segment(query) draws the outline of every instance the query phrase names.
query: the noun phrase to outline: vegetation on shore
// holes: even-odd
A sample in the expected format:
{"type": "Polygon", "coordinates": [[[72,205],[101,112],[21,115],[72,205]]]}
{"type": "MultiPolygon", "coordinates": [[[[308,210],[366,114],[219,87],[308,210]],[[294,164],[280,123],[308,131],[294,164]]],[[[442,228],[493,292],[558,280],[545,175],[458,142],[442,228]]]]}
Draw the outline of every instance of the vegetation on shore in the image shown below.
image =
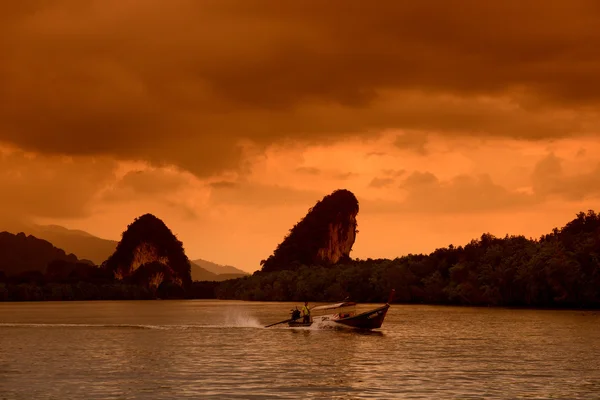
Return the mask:
{"type": "Polygon", "coordinates": [[[331,267],[317,267],[305,266],[296,271],[258,272],[251,277],[222,282],[214,293],[221,299],[317,301],[336,301],[348,296],[353,300],[363,302],[384,302],[391,288],[396,288],[396,302],[405,303],[501,306],[556,307],[600,307],[600,216],[593,211],[580,213],[562,229],[556,229],[537,240],[528,239],[523,236],[507,236],[499,239],[487,233],[464,246],[440,248],[428,255],[410,255],[390,260],[384,259],[356,261],[331,267]]]}
{"type": "MultiPolygon", "coordinates": [[[[71,300],[173,298],[209,298],[274,301],[336,301],[346,298],[362,302],[385,302],[391,288],[396,288],[396,302],[410,304],[439,304],[543,307],[600,308],[600,216],[593,211],[581,213],[565,226],[535,240],[519,236],[495,237],[487,233],[463,246],[440,248],[428,255],[409,255],[391,260],[385,259],[355,260],[331,266],[304,265],[276,271],[258,271],[251,276],[220,282],[194,282],[185,290],[165,282],[154,292],[146,288],[117,281],[100,271],[94,276],[89,265],[71,270],[65,266],[60,273],[37,273],[33,276],[0,277],[0,300],[71,300]]],[[[59,267],[54,266],[47,271],[55,271],[59,267]]],[[[60,261],[65,265],[71,265],[66,261],[60,261]]]]}

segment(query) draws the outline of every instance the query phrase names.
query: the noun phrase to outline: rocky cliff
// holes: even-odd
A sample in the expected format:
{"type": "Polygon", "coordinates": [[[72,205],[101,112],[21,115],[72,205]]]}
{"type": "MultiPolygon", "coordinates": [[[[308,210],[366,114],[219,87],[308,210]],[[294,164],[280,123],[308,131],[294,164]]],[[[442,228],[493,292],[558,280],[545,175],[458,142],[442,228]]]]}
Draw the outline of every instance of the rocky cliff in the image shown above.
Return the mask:
{"type": "Polygon", "coordinates": [[[163,283],[172,283],[181,287],[186,287],[191,283],[190,262],[184,251],[182,244],[162,221],[150,213],[135,219],[122,234],[122,238],[114,252],[102,266],[111,271],[116,279],[143,285],[155,290],[163,283]]]}
{"type": "Polygon", "coordinates": [[[261,261],[262,271],[266,272],[287,269],[293,269],[301,265],[330,265],[348,259],[356,238],[357,216],[359,209],[358,201],[352,192],[344,189],[340,189],[326,196],[313,207],[302,220],[293,227],[288,235],[268,259],[261,261]]]}

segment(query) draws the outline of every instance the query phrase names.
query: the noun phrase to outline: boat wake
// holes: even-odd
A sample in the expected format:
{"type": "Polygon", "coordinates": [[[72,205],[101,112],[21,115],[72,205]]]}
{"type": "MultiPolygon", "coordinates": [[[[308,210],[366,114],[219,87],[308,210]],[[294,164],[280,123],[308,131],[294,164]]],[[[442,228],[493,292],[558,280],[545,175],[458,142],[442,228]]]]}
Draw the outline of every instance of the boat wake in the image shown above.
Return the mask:
{"type": "Polygon", "coordinates": [[[222,320],[207,324],[200,323],[194,324],[167,324],[163,325],[151,324],[104,323],[91,324],[87,323],[0,323],[0,328],[77,328],[100,329],[135,329],[158,330],[182,330],[232,328],[263,328],[258,319],[239,310],[229,310],[222,315],[222,320]]]}
{"type": "Polygon", "coordinates": [[[263,328],[263,326],[258,319],[239,310],[235,309],[228,309],[224,314],[224,318],[223,323],[218,327],[224,327],[235,328],[239,327],[246,328],[263,328]]]}
{"type": "Polygon", "coordinates": [[[159,325],[137,324],[86,324],[64,323],[0,323],[0,328],[73,328],[102,329],[134,329],[157,330],[193,330],[219,328],[262,328],[258,322],[250,320],[245,322],[243,320],[233,324],[194,324],[172,325],[159,325]]]}
{"type": "Polygon", "coordinates": [[[72,328],[113,328],[136,329],[166,330],[175,326],[163,325],[126,324],[86,324],[64,323],[0,323],[0,328],[72,328]]]}
{"type": "Polygon", "coordinates": [[[283,324],[269,328],[268,329],[303,330],[311,331],[324,330],[348,330],[353,328],[344,326],[336,323],[332,321],[314,320],[313,321],[312,325],[308,326],[288,326],[287,324],[283,324]]]}

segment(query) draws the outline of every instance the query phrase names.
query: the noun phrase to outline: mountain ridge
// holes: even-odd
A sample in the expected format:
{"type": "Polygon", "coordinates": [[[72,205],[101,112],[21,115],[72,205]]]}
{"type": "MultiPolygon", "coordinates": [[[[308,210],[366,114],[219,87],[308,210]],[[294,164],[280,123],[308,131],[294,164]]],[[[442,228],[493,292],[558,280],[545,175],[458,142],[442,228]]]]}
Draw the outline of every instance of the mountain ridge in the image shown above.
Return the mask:
{"type": "MultiPolygon", "coordinates": [[[[101,265],[105,261],[115,252],[119,241],[101,238],[82,230],[72,229],[59,225],[41,225],[12,221],[6,227],[6,232],[16,235],[22,233],[48,242],[57,248],[62,250],[67,254],[73,254],[81,261],[88,260],[97,265],[101,265]]],[[[248,273],[232,266],[219,264],[199,258],[195,260],[190,260],[192,280],[197,281],[220,281],[248,275],[248,273]]]]}
{"type": "Polygon", "coordinates": [[[58,248],[62,249],[67,253],[75,254],[79,259],[87,259],[98,265],[107,260],[117,247],[118,241],[100,238],[82,230],[77,230],[71,229],[58,225],[41,225],[29,223],[14,223],[6,227],[0,227],[10,233],[17,234],[21,232],[49,242],[58,248]]]}
{"type": "Polygon", "coordinates": [[[229,265],[224,265],[216,263],[203,259],[196,259],[191,261],[206,270],[210,272],[218,275],[227,274],[244,275],[248,275],[249,273],[233,266],[229,265]]]}
{"type": "Polygon", "coordinates": [[[79,260],[75,254],[68,253],[49,242],[31,235],[26,235],[22,233],[13,234],[9,232],[4,231],[0,233],[0,271],[3,271],[7,276],[19,274],[25,272],[34,271],[45,273],[49,264],[54,261],[63,261],[71,263],[84,262],[84,260],[79,260]]]}

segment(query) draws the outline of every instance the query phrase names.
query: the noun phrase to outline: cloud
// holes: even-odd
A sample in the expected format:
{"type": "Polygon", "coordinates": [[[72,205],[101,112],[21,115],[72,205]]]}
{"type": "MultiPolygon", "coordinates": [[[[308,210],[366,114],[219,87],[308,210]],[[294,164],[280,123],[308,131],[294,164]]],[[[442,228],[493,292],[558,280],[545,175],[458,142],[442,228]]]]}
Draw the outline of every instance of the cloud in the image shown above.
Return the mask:
{"type": "Polygon", "coordinates": [[[435,175],[429,172],[424,172],[416,171],[412,173],[402,182],[401,187],[410,189],[422,187],[427,187],[439,184],[439,180],[435,175]]]}
{"type": "Polygon", "coordinates": [[[209,186],[215,189],[233,189],[238,187],[238,183],[230,181],[215,181],[217,182],[213,182],[209,183],[209,186]]]}
{"type": "Polygon", "coordinates": [[[568,201],[576,201],[593,198],[600,197],[600,162],[593,165],[591,170],[569,174],[564,171],[563,164],[564,160],[558,157],[553,153],[549,153],[536,164],[532,176],[532,183],[536,194],[545,198],[550,197],[558,197],[568,201]]]}
{"type": "Polygon", "coordinates": [[[386,175],[394,177],[399,177],[405,175],[407,171],[404,169],[385,169],[381,171],[386,175]]]}
{"type": "Polygon", "coordinates": [[[334,178],[338,180],[347,180],[354,177],[358,176],[358,174],[353,172],[340,172],[342,173],[338,173],[334,174],[334,178]]]}
{"type": "Polygon", "coordinates": [[[423,133],[417,133],[404,133],[400,135],[396,136],[394,143],[395,146],[401,149],[405,149],[412,150],[419,154],[423,155],[427,155],[426,143],[427,145],[427,135],[423,133]]]}
{"type": "Polygon", "coordinates": [[[205,200],[208,196],[207,183],[199,180],[190,173],[172,168],[154,168],[147,165],[133,165],[126,163],[119,166],[119,174],[95,197],[95,212],[101,213],[127,210],[128,212],[142,213],[146,212],[173,215],[189,220],[199,220],[205,209],[205,200]]]}
{"type": "Polygon", "coordinates": [[[213,187],[210,197],[210,204],[217,206],[240,206],[252,208],[265,208],[289,206],[305,205],[307,209],[312,206],[319,200],[329,193],[323,193],[316,191],[295,189],[288,187],[276,185],[270,185],[251,183],[241,183],[234,186],[229,186],[213,187]]]}
{"type": "Polygon", "coordinates": [[[378,151],[368,152],[367,156],[372,157],[379,157],[386,156],[387,154],[387,153],[380,151],[378,151]]]}
{"type": "Polygon", "coordinates": [[[2,193],[0,197],[0,209],[9,210],[11,215],[19,219],[29,217],[60,218],[79,218],[87,216],[92,212],[92,207],[100,192],[115,179],[117,164],[111,160],[101,159],[52,157],[28,154],[18,151],[12,151],[0,154],[0,186],[2,193]]]}
{"type": "Polygon", "coordinates": [[[158,193],[170,192],[174,192],[184,187],[190,182],[184,175],[179,172],[173,171],[169,171],[162,169],[155,169],[151,170],[140,170],[128,172],[120,181],[118,185],[123,188],[130,188],[137,194],[146,195],[150,195],[158,193]]]}
{"type": "Polygon", "coordinates": [[[476,212],[509,209],[515,209],[520,207],[529,206],[536,201],[530,196],[522,193],[514,192],[494,183],[489,175],[484,174],[476,176],[460,175],[455,177],[448,181],[442,182],[426,174],[409,176],[406,180],[407,186],[410,190],[404,204],[407,209],[440,211],[449,213],[464,212],[476,212]]]}
{"type": "Polygon", "coordinates": [[[408,2],[384,1],[376,7],[367,7],[361,1],[302,2],[227,0],[197,2],[193,0],[153,1],[30,0],[4,3],[0,12],[0,105],[0,141],[45,154],[104,155],[123,160],[146,160],[157,166],[174,164],[201,177],[240,167],[248,140],[260,148],[286,140],[317,142],[346,139],[349,135],[371,136],[387,129],[404,129],[421,133],[435,131],[447,135],[490,135],[528,139],[539,139],[598,133],[600,129],[598,66],[600,62],[600,8],[594,1],[526,3],[465,1],[450,5],[441,1],[408,2]]]}
{"type": "Polygon", "coordinates": [[[366,213],[401,213],[415,214],[432,213],[436,214],[479,213],[523,209],[536,203],[540,200],[532,195],[510,190],[495,183],[487,173],[474,176],[461,174],[447,180],[440,180],[433,173],[415,171],[403,180],[399,186],[404,193],[404,197],[399,196],[398,200],[377,200],[369,199],[361,202],[361,210],[366,213]]]}
{"type": "Polygon", "coordinates": [[[534,191],[541,195],[548,195],[560,190],[561,181],[563,177],[562,162],[560,158],[554,155],[554,153],[550,153],[535,165],[532,175],[532,182],[534,191]]]}
{"type": "Polygon", "coordinates": [[[300,167],[296,169],[296,173],[297,172],[310,175],[320,175],[322,171],[320,169],[312,167],[300,167]]]}
{"type": "Polygon", "coordinates": [[[373,178],[369,184],[369,187],[378,188],[387,187],[394,183],[396,179],[390,178],[379,178],[375,177],[377,178],[373,178]]]}
{"type": "Polygon", "coordinates": [[[112,187],[105,191],[101,200],[114,201],[132,201],[150,197],[162,197],[166,198],[179,193],[190,184],[190,178],[180,171],[162,168],[148,168],[150,169],[132,170],[127,172],[112,185],[112,187]]]}

